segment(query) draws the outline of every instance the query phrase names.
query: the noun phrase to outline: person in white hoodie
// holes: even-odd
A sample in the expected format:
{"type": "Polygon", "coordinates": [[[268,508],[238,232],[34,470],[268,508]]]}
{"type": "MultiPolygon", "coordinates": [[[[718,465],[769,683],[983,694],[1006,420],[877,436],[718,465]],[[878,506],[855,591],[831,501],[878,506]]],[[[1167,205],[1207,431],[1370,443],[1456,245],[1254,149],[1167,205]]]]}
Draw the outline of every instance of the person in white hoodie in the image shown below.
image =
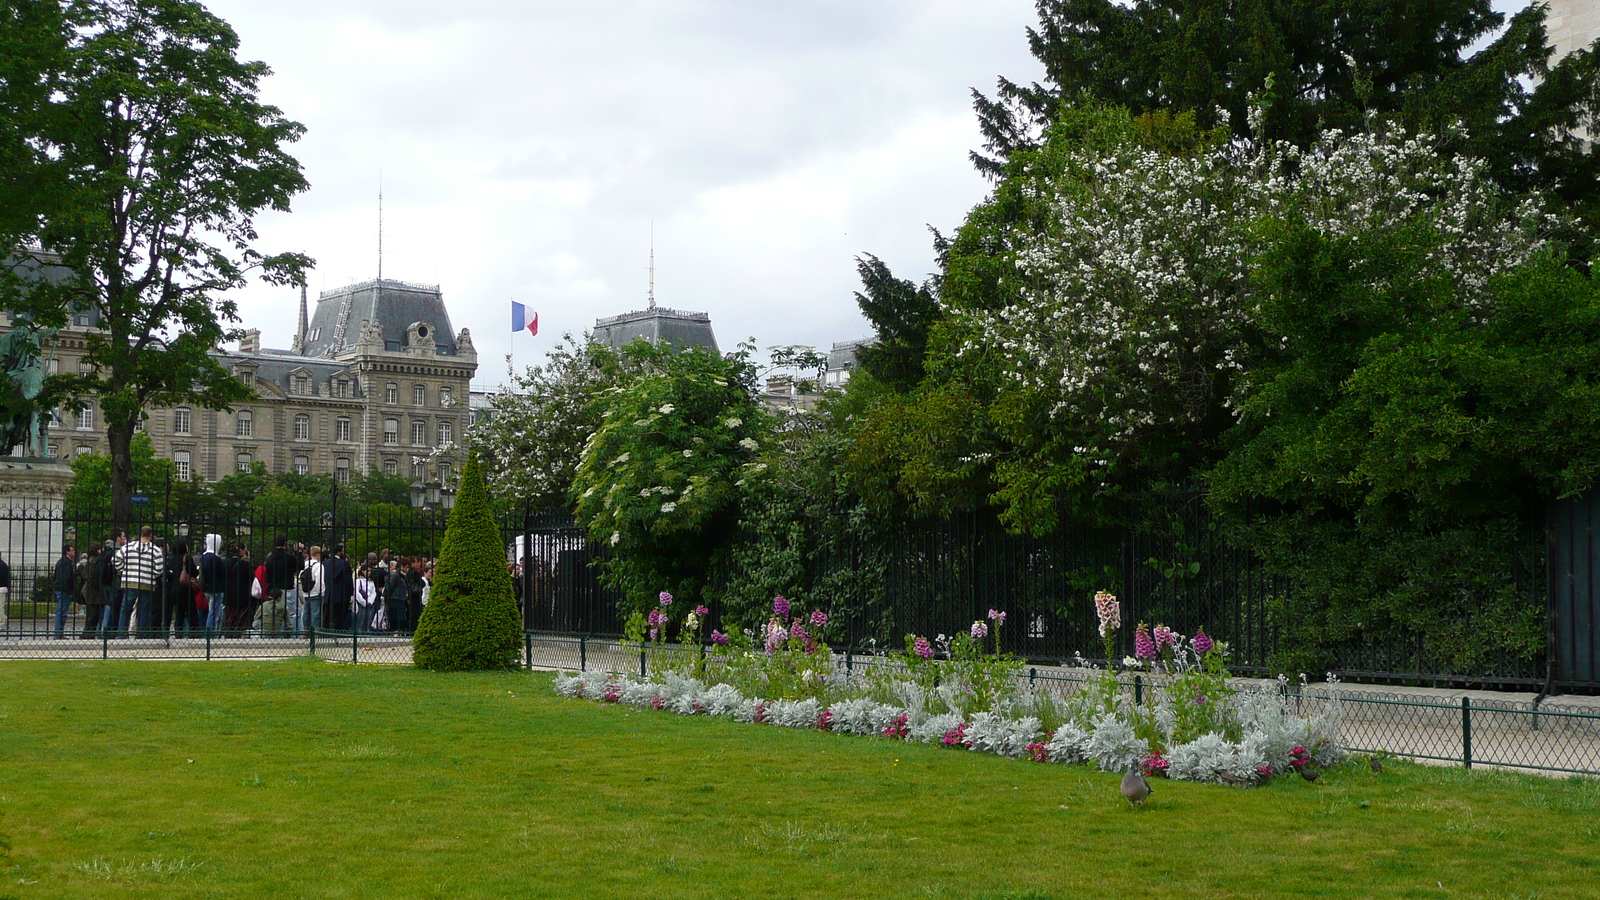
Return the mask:
{"type": "Polygon", "coordinates": [[[207,599],[208,608],[205,620],[205,627],[207,631],[215,632],[221,629],[224,619],[224,581],[226,570],[226,560],[221,556],[222,544],[222,536],[208,533],[205,537],[204,550],[199,562],[199,574],[201,590],[207,599]]]}
{"type": "Polygon", "coordinates": [[[378,589],[373,576],[373,570],[367,566],[363,566],[354,583],[354,596],[352,600],[352,626],[355,631],[368,632],[373,630],[374,614],[378,600],[378,589]]]}

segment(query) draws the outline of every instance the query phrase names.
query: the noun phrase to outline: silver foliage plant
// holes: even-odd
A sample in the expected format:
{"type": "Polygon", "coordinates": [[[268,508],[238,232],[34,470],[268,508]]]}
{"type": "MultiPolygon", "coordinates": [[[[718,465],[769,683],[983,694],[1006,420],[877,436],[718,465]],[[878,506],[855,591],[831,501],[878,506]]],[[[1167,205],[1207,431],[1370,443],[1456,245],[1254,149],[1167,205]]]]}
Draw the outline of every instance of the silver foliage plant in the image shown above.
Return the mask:
{"type": "MultiPolygon", "coordinates": [[[[1065,700],[1030,690],[1021,682],[991,710],[970,714],[927,711],[920,688],[901,681],[890,692],[905,705],[886,704],[868,696],[852,696],[825,705],[819,698],[767,700],[742,696],[734,686],[668,673],[660,681],[638,680],[620,673],[590,672],[557,674],[554,687],[559,695],[670,711],[682,715],[706,715],[801,729],[825,729],[853,735],[881,736],[894,730],[911,742],[937,744],[961,728],[965,745],[972,750],[1012,758],[1028,756],[1055,763],[1092,764],[1105,771],[1120,772],[1141,764],[1153,748],[1140,729],[1154,729],[1167,746],[1168,777],[1181,780],[1238,784],[1260,782],[1265,776],[1290,770],[1295,748],[1302,748],[1315,765],[1327,766],[1339,761],[1337,681],[1331,679],[1326,692],[1318,696],[1303,680],[1295,692],[1286,680],[1262,687],[1244,687],[1217,702],[1226,703],[1240,733],[1237,741],[1215,731],[1183,744],[1172,743],[1170,703],[1161,691],[1152,690],[1149,703],[1136,707],[1127,696],[1117,696],[1109,707],[1097,705],[1089,691],[1065,700]],[[1046,733],[1040,715],[1061,717],[1053,732],[1046,733]]],[[[852,683],[841,677],[834,689],[848,692],[852,683]]]]}

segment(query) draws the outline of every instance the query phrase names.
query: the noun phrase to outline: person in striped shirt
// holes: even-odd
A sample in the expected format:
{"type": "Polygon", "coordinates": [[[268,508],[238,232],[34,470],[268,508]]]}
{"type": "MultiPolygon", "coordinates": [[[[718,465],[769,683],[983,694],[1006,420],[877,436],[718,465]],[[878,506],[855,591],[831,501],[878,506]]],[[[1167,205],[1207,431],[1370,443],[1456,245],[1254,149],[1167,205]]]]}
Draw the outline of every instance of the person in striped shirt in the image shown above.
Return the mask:
{"type": "Polygon", "coordinates": [[[140,529],[139,541],[126,543],[115,552],[114,561],[123,595],[119,632],[126,634],[135,608],[137,608],[137,625],[139,632],[147,632],[151,626],[151,611],[155,589],[163,571],[164,555],[154,543],[152,527],[145,526],[140,529]]]}

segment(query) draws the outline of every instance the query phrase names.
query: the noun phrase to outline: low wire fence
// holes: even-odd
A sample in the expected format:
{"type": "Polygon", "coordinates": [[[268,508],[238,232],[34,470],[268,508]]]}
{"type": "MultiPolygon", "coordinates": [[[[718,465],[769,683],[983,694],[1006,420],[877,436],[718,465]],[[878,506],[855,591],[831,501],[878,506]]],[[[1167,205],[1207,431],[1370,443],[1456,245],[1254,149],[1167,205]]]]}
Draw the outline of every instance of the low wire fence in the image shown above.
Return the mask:
{"type": "MultiPolygon", "coordinates": [[[[1354,754],[1382,754],[1438,763],[1600,776],[1600,708],[1542,703],[1478,695],[1432,699],[1347,686],[1297,685],[1239,679],[1239,688],[1282,690],[1288,702],[1311,704],[1337,700],[1340,739],[1345,750],[1354,754]]],[[[410,665],[412,648],[410,634],[317,630],[301,635],[241,635],[212,632],[54,638],[36,635],[0,638],[0,659],[150,659],[241,660],[313,656],[337,663],[410,665]]],[[[532,631],[524,633],[520,665],[529,670],[604,671],[643,677],[662,671],[667,660],[657,650],[614,638],[532,631]]],[[[1020,673],[1027,689],[1069,696],[1081,689],[1093,675],[1091,671],[1033,665],[1020,673]]],[[[848,650],[837,654],[837,665],[849,675],[900,664],[879,652],[848,650]]],[[[1137,676],[1119,683],[1138,700],[1157,687],[1137,676]]]]}

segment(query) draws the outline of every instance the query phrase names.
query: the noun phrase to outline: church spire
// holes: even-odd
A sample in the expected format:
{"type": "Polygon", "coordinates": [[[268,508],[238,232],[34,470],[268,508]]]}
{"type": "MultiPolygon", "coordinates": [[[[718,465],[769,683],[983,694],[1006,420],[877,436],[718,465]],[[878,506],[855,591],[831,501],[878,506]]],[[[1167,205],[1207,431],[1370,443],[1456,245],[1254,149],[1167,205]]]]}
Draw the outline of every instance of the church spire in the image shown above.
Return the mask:
{"type": "Polygon", "coordinates": [[[307,291],[306,285],[302,282],[299,314],[298,329],[291,348],[293,353],[302,354],[306,351],[306,341],[309,329],[307,291]]]}

